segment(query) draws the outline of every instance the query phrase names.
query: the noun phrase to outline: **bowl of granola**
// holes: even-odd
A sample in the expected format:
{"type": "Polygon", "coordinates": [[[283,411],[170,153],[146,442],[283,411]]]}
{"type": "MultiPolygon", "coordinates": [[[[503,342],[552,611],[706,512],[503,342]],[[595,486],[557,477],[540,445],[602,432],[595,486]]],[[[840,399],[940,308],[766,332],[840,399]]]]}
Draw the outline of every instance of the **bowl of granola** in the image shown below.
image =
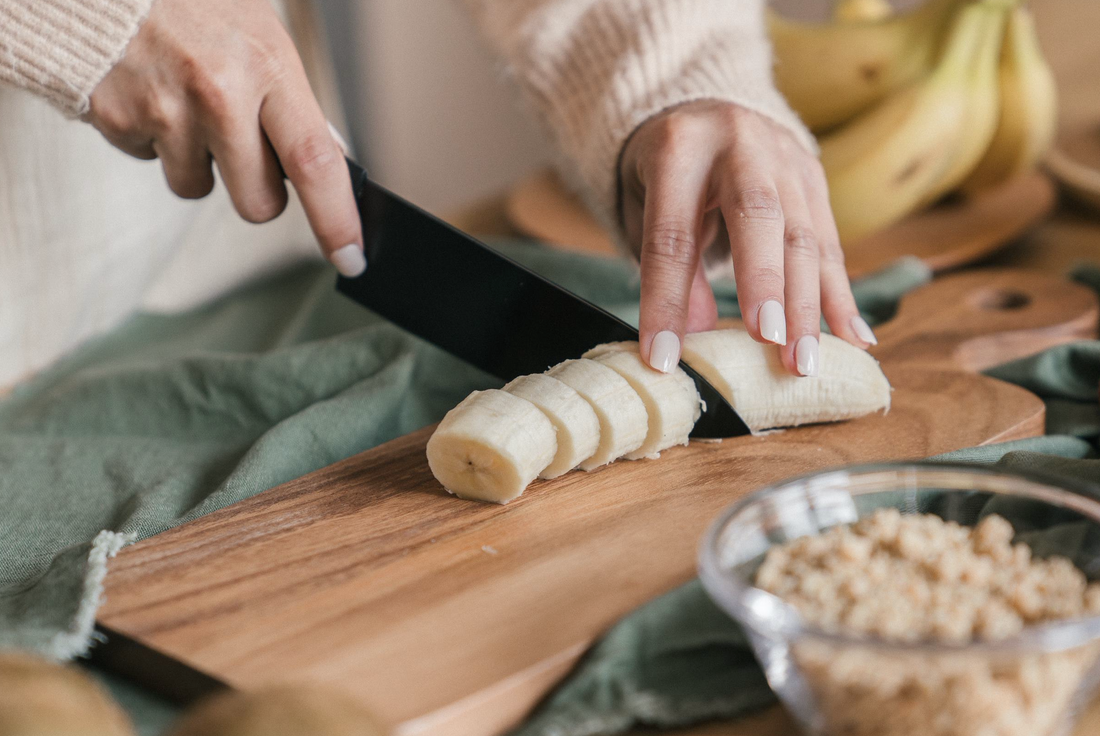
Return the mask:
{"type": "Polygon", "coordinates": [[[710,528],[700,548],[700,576],[710,596],[743,627],[772,688],[806,732],[819,736],[1057,736],[1068,733],[1100,681],[1100,488],[974,466],[942,464],[893,464],[826,471],[766,488],[731,506],[710,528]]]}

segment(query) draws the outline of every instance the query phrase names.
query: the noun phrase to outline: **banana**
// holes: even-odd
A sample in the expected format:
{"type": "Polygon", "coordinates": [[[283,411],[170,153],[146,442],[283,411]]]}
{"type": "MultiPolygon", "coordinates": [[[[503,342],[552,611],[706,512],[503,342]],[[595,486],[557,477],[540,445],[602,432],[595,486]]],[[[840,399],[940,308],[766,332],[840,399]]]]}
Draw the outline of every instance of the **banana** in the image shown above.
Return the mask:
{"type": "Polygon", "coordinates": [[[505,503],[518,496],[555,458],[557,447],[555,427],[543,412],[531,402],[504,391],[492,389],[473,393],[447,414],[427,443],[427,457],[432,473],[447,490],[463,498],[505,503]]]}
{"type": "Polygon", "coordinates": [[[626,380],[643,401],[648,417],[648,430],[643,444],[636,450],[625,455],[625,459],[657,458],[662,450],[688,444],[689,435],[701,413],[701,400],[693,380],[679,367],[667,374],[654,370],[641,359],[638,342],[618,342],[600,345],[585,353],[582,357],[594,360],[612,369],[626,380]]]}
{"type": "Polygon", "coordinates": [[[847,23],[860,23],[882,21],[894,15],[894,9],[887,0],[837,0],[833,7],[832,16],[834,20],[847,23]]]}
{"type": "Polygon", "coordinates": [[[517,378],[504,387],[504,391],[529,401],[544,413],[556,429],[557,451],[551,463],[539,473],[539,477],[545,479],[555,478],[579,466],[581,462],[595,454],[600,442],[600,422],[592,406],[573,389],[557,379],[544,374],[536,374],[517,378]]]}
{"type": "Polygon", "coordinates": [[[797,377],[788,373],[782,365],[776,347],[758,343],[742,330],[727,329],[686,335],[682,358],[703,376],[730,402],[753,432],[774,428],[849,419],[889,408],[891,387],[874,358],[864,351],[832,335],[822,334],[820,338],[821,369],[816,377],[797,377]]]}
{"type": "Polygon", "coordinates": [[[994,49],[999,47],[1006,13],[1001,6],[982,2],[968,4],[956,14],[946,38],[943,56],[930,77],[905,89],[821,141],[821,161],[828,179],[832,206],[842,242],[851,242],[897,221],[914,210],[934,192],[943,188],[958,168],[957,163],[966,143],[975,151],[980,141],[969,132],[972,95],[983,95],[983,106],[989,102],[984,96],[994,84],[996,56],[994,49]]]}
{"type": "Polygon", "coordinates": [[[1004,44],[1005,29],[1010,12],[998,0],[987,0],[989,14],[988,33],[977,53],[977,58],[970,70],[970,91],[965,117],[966,123],[952,157],[951,164],[943,175],[918,203],[918,208],[934,203],[945,195],[957,189],[972,173],[989,150],[996,134],[1001,113],[1001,93],[999,79],[999,64],[1004,44]]]}
{"type": "Polygon", "coordinates": [[[998,127],[991,143],[984,156],[962,186],[963,192],[974,193],[1004,182],[1036,167],[1052,146],[1057,129],[1057,91],[1053,72],[1043,56],[1032,13],[1026,7],[1016,7],[1010,13],[999,69],[1001,108],[998,127]]]}
{"type": "Polygon", "coordinates": [[[871,108],[894,92],[930,74],[942,47],[943,35],[961,0],[929,0],[917,10],[877,22],[859,23],[806,23],[790,20],[773,11],[768,11],[767,22],[775,59],[774,75],[777,87],[811,130],[821,132],[845,123],[871,108]]]}
{"type": "Polygon", "coordinates": [[[589,471],[614,461],[639,449],[645,442],[648,430],[648,416],[646,407],[639,395],[623,377],[607,366],[589,359],[567,360],[551,369],[546,373],[577,391],[594,409],[600,423],[600,443],[595,453],[580,464],[580,469],[589,471]]]}

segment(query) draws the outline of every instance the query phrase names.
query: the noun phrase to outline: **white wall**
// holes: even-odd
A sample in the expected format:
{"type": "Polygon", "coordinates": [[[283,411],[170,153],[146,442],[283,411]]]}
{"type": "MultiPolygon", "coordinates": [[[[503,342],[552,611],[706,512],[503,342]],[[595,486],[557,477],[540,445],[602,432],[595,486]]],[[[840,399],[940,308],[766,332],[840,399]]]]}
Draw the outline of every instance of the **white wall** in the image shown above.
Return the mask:
{"type": "Polygon", "coordinates": [[[444,212],[506,188],[509,183],[546,161],[544,139],[480,39],[458,0],[362,0],[339,7],[338,1],[322,0],[330,22],[353,24],[355,32],[351,39],[345,29],[335,28],[336,57],[342,60],[341,79],[357,147],[373,178],[432,212],[444,212]],[[349,75],[347,45],[356,45],[355,76],[349,75]]]}

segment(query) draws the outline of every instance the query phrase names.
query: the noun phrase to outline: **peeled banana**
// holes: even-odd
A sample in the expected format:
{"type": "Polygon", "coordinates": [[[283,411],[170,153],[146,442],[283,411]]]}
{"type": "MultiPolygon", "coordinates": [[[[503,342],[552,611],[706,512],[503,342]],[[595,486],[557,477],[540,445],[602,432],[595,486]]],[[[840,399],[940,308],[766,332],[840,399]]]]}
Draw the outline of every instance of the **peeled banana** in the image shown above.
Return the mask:
{"type": "Polygon", "coordinates": [[[853,241],[896,221],[913,211],[957,172],[959,158],[972,152],[963,150],[967,143],[975,150],[988,144],[971,135],[969,118],[975,108],[974,95],[984,95],[994,86],[989,76],[995,73],[995,49],[999,48],[1006,11],[995,3],[976,2],[964,6],[954,17],[946,38],[943,56],[929,77],[888,98],[874,109],[821,140],[821,160],[829,182],[831,203],[842,242],[853,241]]]}
{"type": "Polygon", "coordinates": [[[582,462],[595,454],[599,446],[601,433],[599,420],[594,409],[576,390],[555,378],[545,374],[536,374],[517,378],[504,387],[504,391],[529,401],[544,413],[556,429],[557,451],[551,463],[538,474],[541,479],[552,479],[578,467],[582,462]]]}
{"type": "Polygon", "coordinates": [[[600,422],[600,443],[595,453],[580,464],[582,470],[591,470],[614,461],[638,450],[645,441],[648,429],[648,415],[642,399],[626,380],[614,370],[593,360],[581,359],[566,361],[550,369],[547,374],[571,387],[590,403],[600,422]]]}
{"type": "MultiPolygon", "coordinates": [[[[594,469],[618,459],[652,458],[669,447],[685,444],[703,408],[693,380],[679,368],[665,375],[643,363],[636,341],[598,345],[580,359],[565,361],[544,374],[520,377],[501,390],[475,392],[448,413],[427,443],[429,468],[444,487],[460,497],[504,503],[520,495],[535,477],[553,478],[573,468],[594,469]]],[[[795,377],[784,370],[776,346],[757,343],[743,330],[722,330],[686,336],[682,356],[730,402],[754,432],[771,428],[851,418],[890,407],[890,388],[876,361],[862,350],[830,335],[821,335],[821,372],[815,377],[795,377]]]]}
{"type": "Polygon", "coordinates": [[[554,460],[557,450],[556,432],[553,424],[541,410],[530,402],[507,392],[495,389],[473,393],[447,414],[427,443],[427,456],[430,469],[446,490],[462,498],[504,503],[516,497],[554,460]]]}
{"type": "Polygon", "coordinates": [[[808,127],[815,132],[825,131],[847,122],[871,108],[896,91],[927,76],[933,68],[942,48],[944,32],[962,0],[929,0],[917,10],[876,22],[819,24],[796,22],[769,10],[767,21],[774,52],[776,85],[808,127]]]}
{"type": "Polygon", "coordinates": [[[623,377],[643,401],[648,417],[648,430],[641,447],[623,456],[629,460],[658,457],[660,452],[671,447],[688,444],[689,435],[701,413],[700,397],[692,379],[679,367],[667,374],[652,370],[640,357],[638,342],[617,342],[598,346],[582,356],[607,366],[623,377]]]}
{"type": "Polygon", "coordinates": [[[727,329],[687,335],[684,340],[683,359],[696,370],[728,400],[752,431],[853,418],[889,408],[891,388],[875,359],[866,352],[832,335],[820,335],[820,373],[813,377],[796,377],[785,370],[774,346],[757,343],[746,331],[727,329]]]}
{"type": "Polygon", "coordinates": [[[1053,145],[1057,124],[1057,92],[1053,72],[1043,56],[1032,13],[1025,7],[1013,8],[1009,19],[999,67],[999,88],[1001,101],[998,126],[992,141],[980,162],[962,185],[964,191],[971,193],[1002,183],[1034,168],[1053,145]]]}

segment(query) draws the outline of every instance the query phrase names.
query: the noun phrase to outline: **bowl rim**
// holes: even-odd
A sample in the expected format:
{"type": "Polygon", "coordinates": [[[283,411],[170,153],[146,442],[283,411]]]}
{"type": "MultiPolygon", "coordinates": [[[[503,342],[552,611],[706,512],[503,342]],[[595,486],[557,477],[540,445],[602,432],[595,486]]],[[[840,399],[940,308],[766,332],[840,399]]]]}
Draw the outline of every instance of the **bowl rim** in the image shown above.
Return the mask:
{"type": "Polygon", "coordinates": [[[766,486],[738,500],[723,510],[709,526],[700,543],[698,553],[698,569],[700,580],[709,597],[728,615],[745,628],[756,631],[751,624],[736,614],[747,594],[766,600],[784,614],[771,633],[787,640],[810,639],[836,645],[899,651],[913,653],[955,653],[976,651],[994,653],[1017,653],[1021,651],[1055,652],[1078,647],[1100,637],[1100,614],[1027,626],[1018,634],[999,640],[974,640],[958,643],[922,640],[909,642],[884,639],[873,636],[829,631],[805,622],[793,607],[778,596],[751,585],[743,584],[724,572],[718,561],[717,546],[722,531],[735,516],[768,495],[809,480],[842,473],[847,475],[898,470],[946,470],[978,475],[1028,481],[1060,494],[1069,494],[1069,503],[1058,503],[1042,496],[1054,494],[1034,494],[1032,498],[1075,510],[1092,519],[1100,526],[1100,484],[1029,469],[1008,471],[987,465],[931,460],[925,461],[869,463],[836,467],[795,476],[766,486]]]}

